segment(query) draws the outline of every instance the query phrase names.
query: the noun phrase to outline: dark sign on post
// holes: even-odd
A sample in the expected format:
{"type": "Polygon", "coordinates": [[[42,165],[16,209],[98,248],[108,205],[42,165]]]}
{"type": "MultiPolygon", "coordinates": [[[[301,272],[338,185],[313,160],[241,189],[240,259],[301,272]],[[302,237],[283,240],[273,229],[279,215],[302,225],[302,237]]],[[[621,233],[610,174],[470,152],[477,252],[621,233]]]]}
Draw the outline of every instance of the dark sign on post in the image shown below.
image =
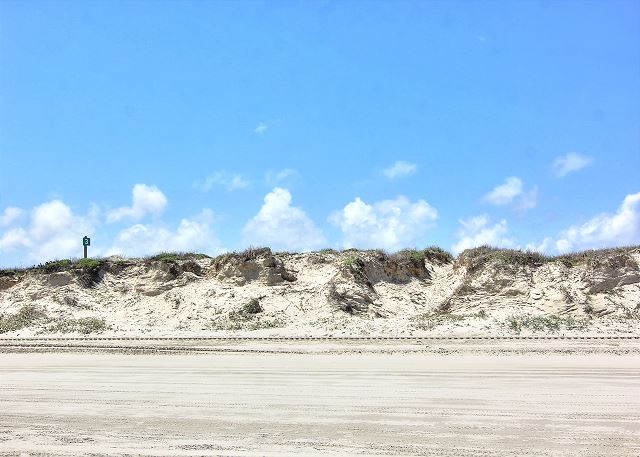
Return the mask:
{"type": "Polygon", "coordinates": [[[84,258],[88,258],[87,257],[88,246],[90,246],[90,238],[86,236],[84,236],[82,242],[83,240],[84,254],[84,258]]]}

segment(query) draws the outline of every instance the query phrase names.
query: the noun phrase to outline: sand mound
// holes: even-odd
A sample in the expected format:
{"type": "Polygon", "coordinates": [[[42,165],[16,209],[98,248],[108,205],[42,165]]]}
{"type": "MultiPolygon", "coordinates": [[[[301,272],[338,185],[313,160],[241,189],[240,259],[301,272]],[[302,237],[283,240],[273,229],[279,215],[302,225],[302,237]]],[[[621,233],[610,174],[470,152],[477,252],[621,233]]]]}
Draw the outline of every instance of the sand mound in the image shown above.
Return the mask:
{"type": "Polygon", "coordinates": [[[0,332],[12,335],[70,331],[77,332],[180,334],[254,331],[273,334],[409,334],[426,331],[446,334],[483,333],[498,334],[529,331],[624,332],[640,330],[640,248],[593,251],[552,258],[535,254],[487,248],[470,249],[454,259],[442,250],[404,251],[392,255],[379,251],[325,251],[310,253],[274,253],[266,247],[218,256],[164,254],[146,259],[111,258],[52,262],[26,270],[0,272],[0,332]],[[27,306],[39,312],[18,314],[27,306]]]}

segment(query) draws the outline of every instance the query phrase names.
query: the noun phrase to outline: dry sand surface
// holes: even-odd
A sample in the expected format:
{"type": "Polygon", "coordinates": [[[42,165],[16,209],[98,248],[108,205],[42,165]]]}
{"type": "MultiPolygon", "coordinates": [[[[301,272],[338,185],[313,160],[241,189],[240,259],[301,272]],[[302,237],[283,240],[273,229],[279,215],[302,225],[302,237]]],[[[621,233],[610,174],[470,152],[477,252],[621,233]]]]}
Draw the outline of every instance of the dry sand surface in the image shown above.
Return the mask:
{"type": "Polygon", "coordinates": [[[0,354],[0,455],[279,455],[544,456],[640,456],[640,357],[636,354],[618,355],[605,354],[575,355],[541,354],[507,355],[457,354],[445,356],[430,354],[263,354],[138,355],[80,353],[0,354]]]}

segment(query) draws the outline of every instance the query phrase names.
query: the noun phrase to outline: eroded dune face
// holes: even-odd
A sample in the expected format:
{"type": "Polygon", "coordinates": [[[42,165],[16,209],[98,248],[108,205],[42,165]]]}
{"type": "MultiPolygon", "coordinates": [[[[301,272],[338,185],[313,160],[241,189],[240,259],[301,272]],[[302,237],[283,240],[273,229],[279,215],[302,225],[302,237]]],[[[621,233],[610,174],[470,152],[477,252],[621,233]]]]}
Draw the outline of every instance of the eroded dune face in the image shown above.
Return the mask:
{"type": "Polygon", "coordinates": [[[440,251],[405,251],[392,255],[379,251],[325,251],[310,253],[272,253],[267,247],[212,258],[201,255],[163,255],[147,259],[110,258],[96,261],[60,262],[18,272],[3,271],[0,276],[0,331],[6,334],[150,332],[159,334],[257,331],[261,334],[375,334],[396,335],[426,332],[449,334],[486,332],[494,334],[527,331],[589,331],[632,332],[640,329],[640,248],[594,251],[550,259],[535,254],[480,248],[463,252],[456,260],[440,251]]]}

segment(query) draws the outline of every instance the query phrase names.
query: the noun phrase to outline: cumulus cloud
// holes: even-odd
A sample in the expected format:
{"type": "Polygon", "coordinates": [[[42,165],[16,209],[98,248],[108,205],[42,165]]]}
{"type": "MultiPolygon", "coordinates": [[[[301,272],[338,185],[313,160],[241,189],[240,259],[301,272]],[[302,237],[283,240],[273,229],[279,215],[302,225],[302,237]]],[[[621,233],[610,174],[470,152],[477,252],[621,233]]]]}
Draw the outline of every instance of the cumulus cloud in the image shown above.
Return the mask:
{"type": "Polygon", "coordinates": [[[117,235],[111,248],[107,253],[108,255],[141,256],[153,254],[160,252],[200,252],[212,255],[218,254],[224,251],[212,228],[214,217],[212,210],[206,209],[195,217],[182,219],[175,230],[159,224],[136,224],[121,231],[117,235]]]}
{"type": "Polygon", "coordinates": [[[484,245],[507,248],[512,248],[516,246],[515,241],[507,236],[508,230],[507,223],[504,219],[494,225],[490,225],[489,218],[485,215],[481,215],[465,220],[459,221],[462,226],[457,235],[459,241],[452,246],[452,250],[457,254],[467,249],[484,245]]]}
{"type": "Polygon", "coordinates": [[[0,251],[5,259],[11,256],[23,262],[35,263],[58,258],[66,258],[82,255],[81,240],[83,236],[92,233],[99,220],[99,210],[93,206],[87,215],[81,216],[74,214],[70,207],[59,200],[53,200],[32,208],[30,212],[28,225],[16,227],[6,230],[0,237],[0,251]]]}
{"type": "Polygon", "coordinates": [[[268,126],[263,122],[259,122],[258,126],[254,129],[254,132],[258,134],[264,134],[268,128],[268,126]]]}
{"type": "Polygon", "coordinates": [[[558,177],[562,177],[586,167],[591,164],[593,160],[586,156],[576,153],[569,153],[565,155],[557,157],[554,161],[552,167],[553,173],[558,177]]]}
{"type": "Polygon", "coordinates": [[[252,219],[248,221],[243,230],[244,239],[245,243],[260,246],[268,246],[277,250],[295,250],[308,251],[323,246],[326,242],[324,236],[309,217],[299,208],[292,206],[292,195],[287,189],[276,187],[265,196],[263,204],[259,211],[252,219]]]}
{"type": "Polygon", "coordinates": [[[598,215],[581,225],[573,226],[562,232],[555,244],[556,248],[559,252],[567,252],[573,250],[617,246],[640,243],[640,192],[626,196],[615,214],[604,214],[598,215]]]}
{"type": "Polygon", "coordinates": [[[224,172],[217,172],[207,177],[202,183],[196,183],[196,187],[205,192],[210,191],[214,186],[218,186],[224,188],[229,192],[248,188],[252,184],[240,174],[224,172]]]}
{"type": "Polygon", "coordinates": [[[332,214],[329,220],[342,231],[343,237],[342,243],[344,247],[373,248],[380,248],[390,250],[395,250],[420,244],[425,240],[426,231],[438,217],[437,210],[423,200],[412,202],[402,195],[395,199],[378,201],[368,205],[358,197],[353,201],[347,204],[343,209],[332,214]]]}
{"type": "Polygon", "coordinates": [[[22,217],[24,213],[22,209],[15,207],[7,207],[0,216],[0,227],[4,227],[10,225],[22,217]]]}
{"type": "Polygon", "coordinates": [[[129,207],[121,207],[110,211],[107,215],[107,222],[117,222],[124,219],[129,219],[138,220],[147,215],[161,215],[167,205],[167,199],[163,192],[155,186],[148,186],[144,184],[137,184],[133,187],[132,194],[132,205],[129,207]]]}
{"type": "Polygon", "coordinates": [[[383,170],[383,174],[389,179],[395,179],[414,174],[417,170],[417,165],[415,164],[404,161],[397,161],[391,166],[383,170]]]}
{"type": "Polygon", "coordinates": [[[521,179],[516,177],[508,177],[504,183],[497,186],[483,197],[484,201],[493,205],[505,205],[511,203],[515,198],[523,193],[523,184],[521,179]]]}
{"type": "Polygon", "coordinates": [[[483,201],[492,205],[504,205],[513,204],[513,208],[519,211],[524,212],[536,206],[537,204],[538,190],[537,186],[532,187],[529,191],[525,191],[523,181],[517,177],[508,177],[503,184],[498,185],[483,197],[483,201]]]}

